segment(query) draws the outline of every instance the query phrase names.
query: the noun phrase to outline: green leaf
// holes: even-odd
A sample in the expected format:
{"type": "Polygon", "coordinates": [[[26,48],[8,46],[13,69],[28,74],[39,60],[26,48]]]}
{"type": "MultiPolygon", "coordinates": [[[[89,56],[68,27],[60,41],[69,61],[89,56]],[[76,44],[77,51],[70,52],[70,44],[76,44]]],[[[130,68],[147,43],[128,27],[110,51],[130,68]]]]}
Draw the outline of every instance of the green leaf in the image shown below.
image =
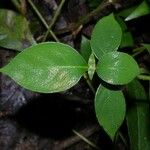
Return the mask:
{"type": "Polygon", "coordinates": [[[130,32],[123,32],[122,39],[120,47],[122,48],[126,47],[130,47],[134,46],[134,43],[132,35],[130,32]]]}
{"type": "Polygon", "coordinates": [[[98,62],[97,68],[97,72],[100,78],[106,82],[110,84],[119,85],[127,84],[128,83],[134,79],[139,73],[140,72],[139,69],[138,65],[134,59],[129,55],[125,53],[121,52],[112,52],[104,55],[99,63],[98,62]]]}
{"type": "Polygon", "coordinates": [[[149,53],[150,55],[150,44],[142,44],[147,50],[149,53]]]}
{"type": "Polygon", "coordinates": [[[147,98],[146,94],[141,84],[136,80],[135,80],[129,84],[128,87],[129,94],[133,101],[131,102],[134,102],[129,108],[127,112],[127,123],[130,140],[130,144],[131,150],[149,150],[150,148],[150,119],[149,121],[150,115],[150,110],[149,103],[142,102],[147,100],[147,98]],[[138,102],[135,102],[136,101],[138,102]]]}
{"type": "Polygon", "coordinates": [[[125,108],[126,110],[125,104],[125,100],[122,92],[120,91],[116,91],[110,90],[102,86],[100,86],[97,91],[96,93],[95,102],[95,106],[96,116],[100,125],[103,127],[106,132],[111,138],[113,140],[118,129],[121,125],[124,119],[125,115],[125,108]]]}
{"type": "Polygon", "coordinates": [[[1,39],[0,42],[0,46],[6,48],[10,49],[19,50],[19,51],[23,49],[26,45],[28,42],[28,45],[34,43],[34,41],[29,29],[27,20],[22,16],[10,10],[2,9],[0,9],[0,35],[5,35],[5,38],[1,39]]]}
{"type": "Polygon", "coordinates": [[[79,53],[69,46],[61,43],[49,42],[45,42],[47,43],[43,43],[33,46],[32,46],[26,49],[16,56],[10,63],[0,70],[2,72],[8,75],[13,79],[20,85],[29,90],[39,92],[46,93],[50,93],[63,91],[70,88],[78,82],[81,77],[87,70],[88,67],[86,63],[79,53]]]}
{"type": "Polygon", "coordinates": [[[145,100],[143,101],[147,100],[147,98],[145,90],[142,84],[137,80],[134,80],[127,85],[128,92],[130,96],[130,98],[135,99],[137,100],[135,101],[141,101],[145,100]]]}
{"type": "Polygon", "coordinates": [[[150,8],[146,1],[143,1],[129,16],[124,20],[127,21],[140,17],[145,15],[150,14],[150,8]]]}
{"type": "Polygon", "coordinates": [[[89,40],[84,36],[82,36],[81,45],[80,52],[83,57],[86,61],[87,63],[92,52],[90,44],[90,40],[89,40]]]}
{"type": "Polygon", "coordinates": [[[95,26],[92,34],[91,41],[91,46],[94,53],[99,60],[104,54],[105,54],[109,52],[116,51],[118,48],[121,42],[122,32],[121,28],[117,21],[115,19],[113,15],[114,14],[110,14],[110,15],[103,18],[99,21],[98,22],[95,26]]]}
{"type": "Polygon", "coordinates": [[[129,16],[137,7],[138,6],[133,6],[129,8],[125,8],[125,9],[120,11],[118,14],[118,16],[122,16],[120,17],[125,18],[129,16]]]}
{"type": "Polygon", "coordinates": [[[6,38],[8,36],[5,34],[0,34],[0,40],[2,40],[6,38]]]}
{"type": "Polygon", "coordinates": [[[93,53],[90,55],[90,57],[88,63],[88,67],[89,65],[88,70],[88,74],[91,81],[93,78],[94,73],[95,73],[96,68],[95,61],[95,57],[93,53]]]}
{"type": "Polygon", "coordinates": [[[121,48],[134,46],[134,43],[132,35],[128,30],[128,29],[124,21],[121,17],[118,16],[116,17],[118,22],[119,23],[122,30],[122,37],[120,47],[121,48]]]}

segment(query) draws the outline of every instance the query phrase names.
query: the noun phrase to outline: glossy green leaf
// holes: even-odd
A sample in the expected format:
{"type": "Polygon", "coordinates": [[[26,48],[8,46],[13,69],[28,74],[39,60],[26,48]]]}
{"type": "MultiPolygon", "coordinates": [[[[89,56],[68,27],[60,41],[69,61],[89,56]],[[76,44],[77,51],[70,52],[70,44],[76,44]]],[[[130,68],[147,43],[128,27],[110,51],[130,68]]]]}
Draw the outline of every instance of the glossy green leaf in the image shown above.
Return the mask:
{"type": "Polygon", "coordinates": [[[121,125],[124,119],[125,115],[125,108],[126,110],[125,104],[125,100],[122,92],[120,91],[116,91],[110,90],[102,86],[100,86],[97,91],[96,93],[95,102],[95,106],[96,116],[100,125],[101,125],[106,132],[111,138],[113,140],[118,129],[121,125]]]}
{"type": "Polygon", "coordinates": [[[95,26],[92,34],[91,41],[91,46],[94,53],[97,57],[99,59],[105,54],[109,52],[116,51],[118,48],[121,42],[122,32],[121,28],[117,21],[115,19],[113,15],[114,14],[110,14],[110,15],[105,17],[101,19],[98,22],[95,26]]]}
{"type": "Polygon", "coordinates": [[[0,35],[5,35],[5,39],[4,37],[1,41],[0,39],[0,46],[5,48],[17,50],[21,50],[25,47],[27,43],[28,45],[34,43],[34,41],[29,29],[27,20],[22,16],[10,10],[2,9],[0,9],[0,35]]]}
{"type": "Polygon", "coordinates": [[[142,44],[147,50],[149,53],[150,55],[150,44],[142,44]]]}
{"type": "Polygon", "coordinates": [[[130,14],[125,20],[126,21],[127,21],[140,17],[145,15],[150,14],[150,7],[145,0],[130,14]]]}
{"type": "Polygon", "coordinates": [[[139,69],[138,65],[134,59],[129,55],[125,53],[121,52],[113,52],[105,54],[99,62],[97,66],[97,72],[100,78],[106,82],[110,84],[119,85],[127,84],[128,83],[134,79],[139,73],[140,72],[139,69]]]}
{"type": "Polygon", "coordinates": [[[83,74],[87,71],[88,67],[86,63],[79,53],[69,46],[61,43],[49,42],[45,42],[47,43],[43,43],[33,46],[32,46],[26,49],[16,56],[10,63],[0,70],[2,72],[8,75],[13,79],[19,84],[25,88],[34,91],[46,93],[50,93],[62,91],[68,89],[77,83],[83,74]]]}
{"type": "Polygon", "coordinates": [[[88,74],[91,81],[93,79],[93,75],[94,75],[96,69],[95,58],[94,54],[92,53],[89,58],[88,65],[89,66],[88,69],[88,74]]]}
{"type": "Polygon", "coordinates": [[[92,52],[90,44],[90,40],[85,37],[86,36],[82,36],[81,45],[80,52],[83,57],[86,61],[87,63],[92,52]]]}
{"type": "Polygon", "coordinates": [[[145,92],[141,84],[137,80],[133,80],[128,86],[128,89],[130,98],[132,98],[132,103],[133,103],[129,108],[127,112],[127,123],[130,140],[130,144],[131,150],[149,150],[150,148],[150,118],[150,108],[148,103],[144,102],[143,101],[143,100],[149,102],[146,100],[148,100],[145,92]]]}

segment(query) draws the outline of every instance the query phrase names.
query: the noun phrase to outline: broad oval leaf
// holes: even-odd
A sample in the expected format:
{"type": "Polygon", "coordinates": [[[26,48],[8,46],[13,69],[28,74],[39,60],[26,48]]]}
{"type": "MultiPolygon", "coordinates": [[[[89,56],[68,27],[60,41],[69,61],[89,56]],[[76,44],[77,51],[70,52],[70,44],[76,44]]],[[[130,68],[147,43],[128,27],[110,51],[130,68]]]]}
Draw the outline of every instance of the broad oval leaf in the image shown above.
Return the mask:
{"type": "Polygon", "coordinates": [[[91,41],[91,46],[93,51],[99,60],[105,53],[111,52],[117,50],[121,42],[122,32],[121,28],[118,23],[115,19],[113,15],[113,14],[110,15],[103,18],[96,24],[92,34],[91,41]]]}
{"type": "Polygon", "coordinates": [[[125,53],[121,52],[112,52],[104,55],[99,63],[98,62],[97,68],[97,72],[100,78],[106,82],[110,84],[119,85],[127,84],[128,83],[134,79],[139,73],[140,72],[139,69],[138,65],[134,59],[129,55],[125,53]]]}
{"type": "Polygon", "coordinates": [[[100,86],[97,91],[96,93],[95,102],[95,106],[96,116],[100,125],[103,127],[106,132],[111,138],[113,140],[118,129],[121,125],[124,119],[125,115],[125,109],[126,109],[125,105],[125,101],[123,93],[120,91],[116,91],[110,90],[102,86],[100,86]]]}
{"type": "Polygon", "coordinates": [[[13,79],[19,84],[24,87],[30,90],[40,92],[46,93],[50,93],[62,91],[68,89],[77,83],[88,67],[86,63],[79,53],[69,46],[61,43],[51,42],[45,42],[47,43],[43,43],[33,46],[32,46],[26,49],[15,57],[11,62],[0,70],[2,72],[8,75],[13,79]]]}

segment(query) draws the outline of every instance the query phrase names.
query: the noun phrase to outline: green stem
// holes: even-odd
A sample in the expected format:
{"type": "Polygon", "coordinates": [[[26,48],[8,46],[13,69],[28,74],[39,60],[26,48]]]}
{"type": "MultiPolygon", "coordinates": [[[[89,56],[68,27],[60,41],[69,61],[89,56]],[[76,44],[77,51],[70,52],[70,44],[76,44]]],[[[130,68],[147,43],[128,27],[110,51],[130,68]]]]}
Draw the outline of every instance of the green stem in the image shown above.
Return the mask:
{"type": "Polygon", "coordinates": [[[75,130],[73,130],[73,133],[79,137],[85,142],[94,148],[98,150],[99,150],[99,147],[97,146],[92,142],[86,138],[78,132],[75,130]]]}
{"type": "Polygon", "coordinates": [[[138,78],[142,80],[149,80],[150,82],[150,76],[146,75],[139,75],[138,78]]]}
{"type": "Polygon", "coordinates": [[[133,50],[134,54],[132,56],[134,57],[138,55],[144,51],[146,49],[144,47],[141,47],[137,48],[133,50]]]}
{"type": "Polygon", "coordinates": [[[61,0],[61,2],[56,11],[52,20],[46,33],[43,39],[43,43],[45,41],[52,27],[55,23],[58,18],[58,17],[60,14],[62,8],[65,2],[65,0],[61,0]]]}
{"type": "MultiPolygon", "coordinates": [[[[29,3],[33,9],[34,10],[41,21],[48,31],[49,27],[45,20],[41,14],[36,7],[32,1],[33,0],[28,0],[29,3]]],[[[54,39],[58,42],[59,42],[59,40],[56,36],[52,30],[49,30],[49,32],[54,39]]]]}
{"type": "Polygon", "coordinates": [[[90,88],[94,95],[95,95],[96,92],[92,84],[90,79],[89,78],[88,74],[86,73],[85,72],[84,77],[85,79],[90,88]]]}

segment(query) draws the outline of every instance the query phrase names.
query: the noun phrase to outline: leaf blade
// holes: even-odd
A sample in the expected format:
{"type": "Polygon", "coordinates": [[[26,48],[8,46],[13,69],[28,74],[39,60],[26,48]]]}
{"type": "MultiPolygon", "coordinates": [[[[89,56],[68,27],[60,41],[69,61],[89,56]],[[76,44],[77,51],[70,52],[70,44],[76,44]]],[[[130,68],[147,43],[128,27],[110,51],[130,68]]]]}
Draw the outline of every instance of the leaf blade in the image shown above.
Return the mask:
{"type": "Polygon", "coordinates": [[[87,65],[83,58],[71,47],[67,45],[61,43],[53,42],[47,42],[32,46],[26,49],[15,57],[10,63],[0,70],[2,72],[8,75],[12,78],[19,84],[24,87],[30,90],[45,93],[51,93],[56,92],[63,91],[71,87],[78,82],[81,77],[87,69],[87,65]]]}
{"type": "Polygon", "coordinates": [[[0,34],[5,35],[7,36],[1,40],[0,41],[0,46],[9,49],[11,49],[20,51],[28,45],[34,44],[35,42],[31,33],[29,29],[28,22],[24,17],[18,14],[13,11],[5,9],[1,9],[0,12],[0,23],[1,21],[0,30],[0,34]]]}
{"type": "Polygon", "coordinates": [[[125,115],[125,100],[122,92],[120,91],[116,91],[110,90],[102,86],[100,86],[97,91],[96,93],[95,102],[95,106],[96,116],[100,125],[103,127],[106,132],[111,138],[113,140],[118,129],[122,123],[124,119],[125,115]]]}
{"type": "Polygon", "coordinates": [[[139,150],[143,149],[147,150],[150,149],[150,134],[149,136],[150,128],[149,130],[150,123],[149,118],[150,116],[149,105],[148,103],[144,103],[148,100],[146,94],[146,93],[141,83],[137,80],[133,80],[127,87],[128,89],[130,100],[132,100],[132,104],[129,108],[127,112],[127,117],[126,115],[128,130],[130,138],[131,149],[134,150],[139,150]]]}
{"type": "Polygon", "coordinates": [[[100,78],[106,82],[110,84],[119,85],[127,84],[128,83],[134,79],[139,73],[140,72],[139,69],[138,65],[134,59],[129,55],[125,53],[121,52],[113,52],[105,54],[99,62],[96,70],[100,78]]]}
{"type": "Polygon", "coordinates": [[[129,21],[136,18],[149,14],[150,14],[150,8],[146,1],[145,0],[138,6],[137,7],[125,20],[125,21],[129,21]]]}
{"type": "Polygon", "coordinates": [[[95,26],[92,33],[91,40],[91,46],[94,53],[99,60],[104,54],[112,51],[116,51],[118,48],[121,42],[122,32],[121,28],[117,21],[115,19],[113,15],[114,14],[110,14],[110,15],[103,18],[99,21],[98,22],[95,26]]]}

